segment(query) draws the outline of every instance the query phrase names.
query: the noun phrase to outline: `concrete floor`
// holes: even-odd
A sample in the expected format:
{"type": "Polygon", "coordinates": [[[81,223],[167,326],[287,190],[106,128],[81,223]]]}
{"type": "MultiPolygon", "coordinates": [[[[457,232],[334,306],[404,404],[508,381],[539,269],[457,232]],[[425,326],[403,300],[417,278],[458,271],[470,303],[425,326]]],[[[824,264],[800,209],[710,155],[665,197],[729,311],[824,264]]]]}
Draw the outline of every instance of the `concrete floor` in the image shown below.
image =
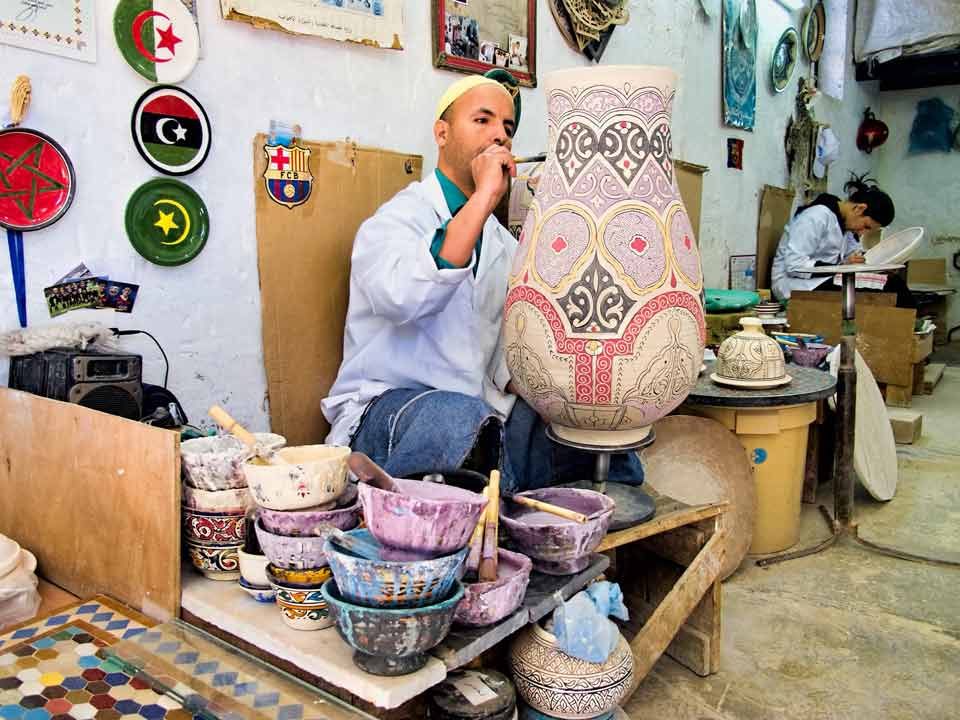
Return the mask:
{"type": "MultiPolygon", "coordinates": [[[[664,655],[625,708],[631,718],[665,720],[897,719],[922,720],[960,718],[960,569],[909,562],[881,556],[848,542],[817,555],[761,570],[748,559],[724,585],[721,672],[702,679],[664,655]]],[[[863,538],[920,553],[960,556],[960,368],[949,367],[933,395],[914,398],[914,409],[924,412],[923,436],[916,446],[898,446],[900,474],[897,495],[890,503],[877,503],[858,487],[856,515],[863,538]]],[[[815,506],[804,505],[801,523],[801,548],[827,536],[825,524],[815,506]]],[[[821,487],[820,501],[832,508],[831,486],[821,487]]]]}

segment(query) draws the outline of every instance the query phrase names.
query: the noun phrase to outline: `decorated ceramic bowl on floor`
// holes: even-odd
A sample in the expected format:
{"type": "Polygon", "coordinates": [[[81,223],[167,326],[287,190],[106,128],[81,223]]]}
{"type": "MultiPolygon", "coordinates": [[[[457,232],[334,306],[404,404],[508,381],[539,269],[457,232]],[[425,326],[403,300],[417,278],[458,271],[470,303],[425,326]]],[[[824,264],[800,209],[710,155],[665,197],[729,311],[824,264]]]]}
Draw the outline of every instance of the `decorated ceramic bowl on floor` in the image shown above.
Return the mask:
{"type": "Polygon", "coordinates": [[[257,511],[266,531],[276,534],[290,537],[307,536],[320,536],[325,534],[325,526],[330,525],[344,531],[353,529],[359,524],[362,512],[355,485],[350,484],[336,501],[336,507],[330,509],[308,508],[302,510],[280,511],[262,507],[257,511]]]}
{"type": "Polygon", "coordinates": [[[365,524],[375,538],[387,549],[406,552],[407,558],[395,553],[393,559],[434,558],[452,554],[465,547],[487,503],[482,495],[448,485],[395,478],[394,482],[399,486],[400,493],[384,491],[364,483],[359,484],[359,489],[365,524]]]}
{"type": "Polygon", "coordinates": [[[247,487],[235,488],[223,490],[201,490],[183,482],[182,487],[182,505],[193,509],[206,512],[218,512],[241,513],[255,506],[253,499],[247,487]]]}
{"type": "Polygon", "coordinates": [[[532,558],[534,569],[544,573],[554,575],[569,575],[583,570],[590,563],[590,556],[599,545],[606,534],[613,517],[615,502],[606,495],[590,490],[556,487],[552,487],[518,493],[524,496],[573,510],[594,518],[582,524],[508,501],[502,501],[500,519],[506,546],[532,558]]]}
{"type": "Polygon", "coordinates": [[[245,551],[244,547],[241,547],[238,552],[239,567],[242,579],[253,586],[260,587],[269,586],[269,580],[266,573],[266,569],[269,562],[268,558],[262,554],[256,554],[245,551]]]}
{"type": "MultiPolygon", "coordinates": [[[[468,552],[467,546],[453,554],[434,559],[406,561],[371,560],[357,556],[342,547],[332,537],[327,539],[324,549],[340,593],[347,602],[370,607],[398,608],[419,607],[436,603],[449,596],[453,584],[463,576],[465,559],[468,552]]],[[[381,551],[381,546],[367,529],[349,531],[349,536],[381,551]]]]}
{"type": "Polygon", "coordinates": [[[757,318],[745,317],[740,320],[743,330],[729,337],[721,343],[717,353],[717,359],[711,379],[718,384],[749,389],[759,389],[776,387],[790,383],[791,377],[786,374],[783,351],[775,340],[764,333],[762,322],[757,318]]]}
{"type": "Polygon", "coordinates": [[[489,582],[464,582],[465,593],[463,599],[456,609],[455,620],[456,624],[474,627],[482,627],[494,624],[516,611],[523,602],[533,565],[529,557],[500,547],[498,554],[497,580],[489,582]]]}
{"type": "Polygon", "coordinates": [[[239,558],[238,552],[243,545],[214,546],[186,541],[188,553],[194,566],[209,579],[223,581],[240,579],[239,558]]]}
{"type": "MultiPolygon", "coordinates": [[[[321,591],[320,587],[304,588],[293,587],[279,583],[271,577],[271,585],[276,592],[276,602],[279,607],[284,622],[290,627],[297,630],[311,631],[324,629],[334,624],[327,601],[321,591]]],[[[327,580],[331,576],[328,571],[327,580]]]]}
{"type": "Polygon", "coordinates": [[[271,603],[275,602],[276,591],[271,585],[259,586],[250,583],[242,577],[238,581],[241,588],[251,597],[258,602],[265,603],[271,603]]]}
{"type": "Polygon", "coordinates": [[[215,545],[242,545],[245,537],[245,511],[225,512],[216,512],[204,511],[182,506],[182,525],[184,538],[189,542],[200,544],[215,545]]]}
{"type": "Polygon", "coordinates": [[[271,464],[244,463],[242,469],[253,496],[258,505],[273,510],[299,510],[335,501],[343,492],[347,483],[347,458],[351,452],[350,448],[330,445],[313,445],[280,449],[277,454],[283,462],[271,464]]]}
{"type": "Polygon", "coordinates": [[[463,586],[457,581],[449,597],[439,603],[417,608],[371,608],[349,603],[340,594],[335,580],[331,579],[322,586],[322,594],[328,603],[339,633],[346,643],[355,649],[353,657],[354,663],[363,670],[374,675],[393,676],[409,674],[422,668],[428,660],[427,652],[446,637],[452,624],[455,610],[463,596],[463,586]]]}
{"type": "Polygon", "coordinates": [[[320,568],[328,565],[328,560],[323,549],[326,535],[290,537],[269,532],[263,527],[262,519],[258,519],[255,526],[256,534],[264,555],[269,559],[270,563],[280,568],[291,570],[299,570],[320,568]]]}
{"type": "Polygon", "coordinates": [[[247,447],[238,439],[231,435],[196,438],[182,442],[180,446],[182,475],[185,482],[195,488],[212,491],[241,488],[248,485],[242,467],[244,460],[250,455],[247,447]]]}
{"type": "Polygon", "coordinates": [[[555,636],[537,622],[521,632],[511,646],[510,661],[514,682],[518,693],[528,705],[550,717],[572,720],[585,720],[602,716],[615,708],[628,691],[633,681],[634,663],[632,651],[621,634],[612,653],[604,663],[593,663],[570,656],[560,650],[555,636]]]}

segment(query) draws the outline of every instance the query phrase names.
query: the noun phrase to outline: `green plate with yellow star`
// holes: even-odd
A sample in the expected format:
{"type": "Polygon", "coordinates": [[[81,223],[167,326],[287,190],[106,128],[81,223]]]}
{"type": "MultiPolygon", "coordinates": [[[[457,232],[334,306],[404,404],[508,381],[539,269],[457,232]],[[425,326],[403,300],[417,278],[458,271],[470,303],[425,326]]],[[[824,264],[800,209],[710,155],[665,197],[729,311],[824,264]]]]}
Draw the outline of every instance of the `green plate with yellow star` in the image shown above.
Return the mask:
{"type": "Polygon", "coordinates": [[[139,254],[149,261],[162,266],[177,266],[189,262],[204,248],[209,232],[209,214],[203,201],[194,190],[182,182],[169,178],[156,178],[145,183],[133,193],[127,203],[125,214],[125,226],[128,238],[139,254]]]}

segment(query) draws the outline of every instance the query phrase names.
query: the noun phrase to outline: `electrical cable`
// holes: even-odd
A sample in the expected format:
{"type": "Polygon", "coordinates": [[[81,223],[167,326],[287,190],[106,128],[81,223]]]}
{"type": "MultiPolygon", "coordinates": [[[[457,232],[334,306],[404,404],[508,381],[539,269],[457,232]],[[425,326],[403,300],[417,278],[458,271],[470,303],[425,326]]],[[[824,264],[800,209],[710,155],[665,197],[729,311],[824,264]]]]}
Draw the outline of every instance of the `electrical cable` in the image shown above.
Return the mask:
{"type": "Polygon", "coordinates": [[[166,354],[163,348],[157,339],[150,332],[143,330],[121,330],[117,328],[109,328],[117,337],[139,334],[144,334],[151,338],[158,348],[163,358],[165,365],[164,379],[162,387],[166,390],[169,373],[169,362],[166,354]]]}

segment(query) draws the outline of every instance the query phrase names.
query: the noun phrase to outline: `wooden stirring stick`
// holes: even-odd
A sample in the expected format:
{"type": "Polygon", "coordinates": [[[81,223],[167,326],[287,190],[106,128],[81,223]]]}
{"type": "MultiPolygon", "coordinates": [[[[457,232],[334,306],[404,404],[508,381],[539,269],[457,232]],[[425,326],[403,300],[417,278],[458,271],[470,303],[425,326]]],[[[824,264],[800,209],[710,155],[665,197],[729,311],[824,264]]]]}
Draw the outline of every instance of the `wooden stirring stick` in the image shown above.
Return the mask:
{"type": "Polygon", "coordinates": [[[479,568],[479,582],[491,582],[497,580],[498,570],[498,530],[500,487],[500,474],[498,470],[492,470],[490,476],[488,503],[486,510],[486,520],[483,541],[483,548],[479,568]]]}
{"type": "Polygon", "coordinates": [[[517,504],[561,517],[582,524],[587,522],[589,518],[584,514],[559,506],[548,503],[532,498],[526,496],[512,495],[504,495],[505,498],[517,504]]]}
{"type": "Polygon", "coordinates": [[[238,423],[229,413],[219,406],[214,405],[208,410],[208,414],[226,431],[232,434],[247,445],[264,464],[289,464],[274,451],[259,444],[254,435],[238,423]]]}
{"type": "MultiPolygon", "coordinates": [[[[467,573],[477,573],[482,553],[483,545],[484,532],[486,521],[486,508],[480,518],[471,536],[469,545],[470,549],[467,557],[466,566],[467,573]]],[[[486,499],[489,495],[488,488],[484,488],[482,494],[486,499]]]]}

